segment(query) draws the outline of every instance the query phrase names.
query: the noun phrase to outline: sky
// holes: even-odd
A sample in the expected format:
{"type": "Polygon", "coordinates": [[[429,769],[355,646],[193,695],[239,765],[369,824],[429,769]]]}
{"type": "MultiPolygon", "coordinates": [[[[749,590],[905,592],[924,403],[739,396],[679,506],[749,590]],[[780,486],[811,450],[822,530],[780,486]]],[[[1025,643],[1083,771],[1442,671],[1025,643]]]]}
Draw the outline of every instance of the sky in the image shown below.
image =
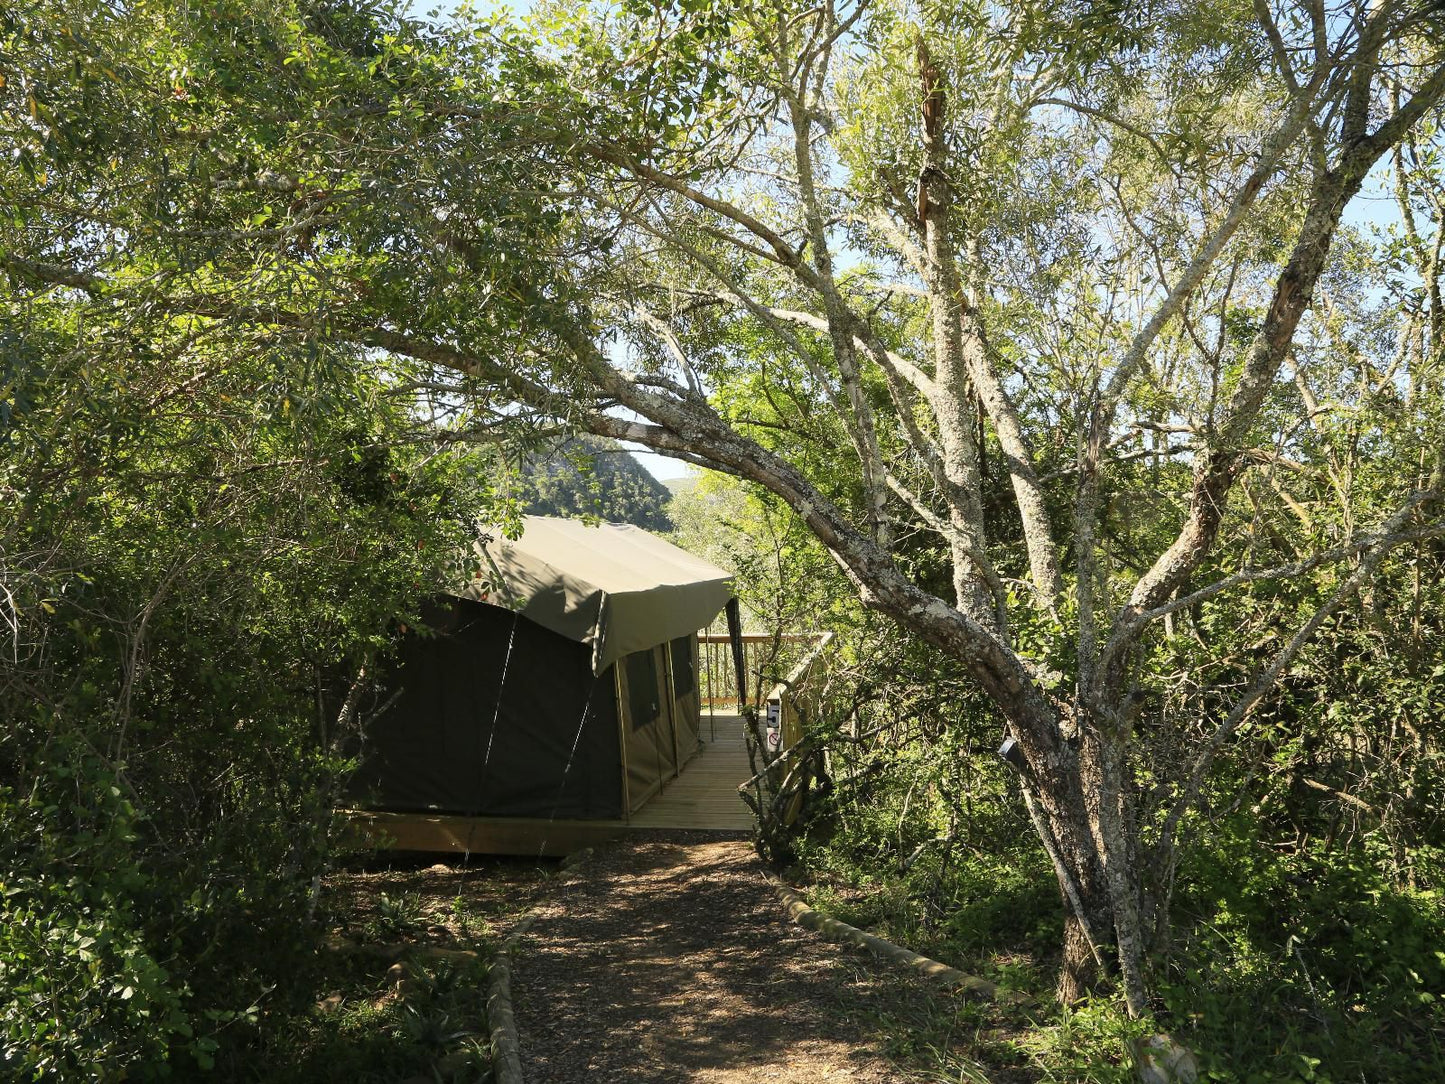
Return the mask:
{"type": "Polygon", "coordinates": [[[628,445],[630,452],[655,478],[665,482],[669,480],[685,477],[696,472],[690,465],[665,456],[628,445]]]}

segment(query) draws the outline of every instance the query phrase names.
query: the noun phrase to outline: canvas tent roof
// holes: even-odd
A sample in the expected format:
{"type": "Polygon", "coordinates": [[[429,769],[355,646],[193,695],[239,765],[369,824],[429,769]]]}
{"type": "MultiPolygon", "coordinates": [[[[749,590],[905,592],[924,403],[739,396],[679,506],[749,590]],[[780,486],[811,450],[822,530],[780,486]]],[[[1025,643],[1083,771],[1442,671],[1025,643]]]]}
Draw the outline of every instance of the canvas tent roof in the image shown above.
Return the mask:
{"type": "Polygon", "coordinates": [[[462,593],[465,597],[511,608],[538,624],[568,638],[592,646],[592,672],[599,675],[619,658],[694,632],[710,623],[732,596],[731,574],[635,526],[605,523],[594,526],[579,521],[527,515],[522,536],[515,542],[500,538],[478,546],[483,562],[483,579],[462,593]]]}

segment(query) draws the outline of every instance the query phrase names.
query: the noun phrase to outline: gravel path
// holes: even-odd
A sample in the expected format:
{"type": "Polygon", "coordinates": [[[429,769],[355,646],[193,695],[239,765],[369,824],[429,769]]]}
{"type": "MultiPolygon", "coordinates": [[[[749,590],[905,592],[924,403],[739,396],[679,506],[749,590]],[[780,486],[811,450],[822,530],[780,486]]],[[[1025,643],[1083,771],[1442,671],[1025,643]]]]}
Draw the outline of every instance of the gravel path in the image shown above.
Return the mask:
{"type": "Polygon", "coordinates": [[[880,1015],[894,1015],[919,989],[873,964],[786,921],[747,841],[660,832],[611,846],[570,872],[548,893],[515,956],[513,989],[525,1072],[529,1084],[573,1084],[584,1081],[694,1082],[698,1084],[767,1081],[783,1084],[875,1084],[912,1079],[883,1055],[880,1015]]]}

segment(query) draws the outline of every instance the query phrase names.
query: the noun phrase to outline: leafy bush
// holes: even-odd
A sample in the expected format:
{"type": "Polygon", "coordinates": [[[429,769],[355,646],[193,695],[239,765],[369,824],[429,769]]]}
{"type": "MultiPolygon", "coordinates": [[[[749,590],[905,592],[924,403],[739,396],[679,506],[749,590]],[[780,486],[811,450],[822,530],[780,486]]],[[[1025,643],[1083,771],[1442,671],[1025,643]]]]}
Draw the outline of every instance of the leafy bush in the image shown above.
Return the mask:
{"type": "Polygon", "coordinates": [[[103,319],[81,337],[65,311],[36,304],[27,313],[27,332],[3,341],[3,366],[25,393],[2,433],[8,453],[0,462],[0,545],[7,658],[0,671],[0,1063],[7,1079],[113,1080],[196,1075],[247,1037],[283,978],[319,932],[307,923],[313,885],[335,845],[330,799],[343,764],[332,752],[344,693],[434,589],[486,497],[465,482],[477,474],[462,457],[409,445],[411,419],[383,393],[391,374],[350,370],[301,343],[188,346],[185,330],[158,324],[146,350],[106,339],[103,319]]]}
{"type": "Polygon", "coordinates": [[[1445,1065],[1445,909],[1437,891],[1402,887],[1387,874],[1389,854],[1327,853],[1322,846],[1284,855],[1260,846],[1248,823],[1237,819],[1189,858],[1187,894],[1181,902],[1181,936],[1160,993],[1169,1013],[1221,1074],[1248,1067],[1251,1081],[1321,1080],[1438,1081],[1445,1065]]]}
{"type": "Polygon", "coordinates": [[[187,1008],[189,989],[157,956],[139,900],[151,881],[135,851],[140,818],[115,777],[95,757],[53,749],[28,794],[0,786],[0,895],[0,989],[7,991],[0,1005],[0,1062],[15,1079],[31,1074],[53,1079],[118,1078],[120,1065],[163,1064],[175,1045],[204,1065],[215,1041],[196,1036],[187,1008]]]}

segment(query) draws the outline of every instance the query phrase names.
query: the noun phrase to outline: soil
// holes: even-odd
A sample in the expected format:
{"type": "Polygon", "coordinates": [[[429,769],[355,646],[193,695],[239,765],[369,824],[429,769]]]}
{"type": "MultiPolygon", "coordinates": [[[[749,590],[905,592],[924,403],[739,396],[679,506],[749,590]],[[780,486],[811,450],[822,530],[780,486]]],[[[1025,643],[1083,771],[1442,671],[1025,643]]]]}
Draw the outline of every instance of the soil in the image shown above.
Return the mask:
{"type": "Polygon", "coordinates": [[[478,947],[507,933],[532,904],[551,888],[559,864],[554,860],[489,857],[440,861],[436,857],[383,853],[352,870],[336,873],[327,880],[332,906],[342,939],[478,947]],[[376,928],[384,919],[383,899],[394,900],[393,909],[400,912],[398,929],[391,933],[376,928]]]}
{"type": "MultiPolygon", "coordinates": [[[[968,1040],[948,1026],[940,1035],[935,1026],[954,1017],[952,1000],[912,974],[901,972],[789,922],[749,842],[738,833],[659,831],[634,834],[562,870],[556,863],[493,859],[462,865],[422,863],[339,875],[330,882],[353,926],[375,925],[380,896],[407,900],[413,926],[405,940],[443,945],[499,943],[529,914],[532,920],[513,948],[512,991],[527,1084],[582,1084],[586,1082],[836,1084],[870,1084],[959,1078],[957,1067],[945,1077],[926,1047],[968,1040]]],[[[1006,1082],[1028,1078],[997,1067],[961,1079],[1006,1082]]]]}
{"type": "Polygon", "coordinates": [[[545,900],[515,956],[513,992],[527,1080],[568,1084],[587,1081],[697,1082],[773,1081],[779,1084],[869,1084],[916,1079],[887,1057],[884,1018],[926,994],[874,964],[787,922],[748,841],[687,833],[659,833],[614,845],[564,874],[545,900]]]}

